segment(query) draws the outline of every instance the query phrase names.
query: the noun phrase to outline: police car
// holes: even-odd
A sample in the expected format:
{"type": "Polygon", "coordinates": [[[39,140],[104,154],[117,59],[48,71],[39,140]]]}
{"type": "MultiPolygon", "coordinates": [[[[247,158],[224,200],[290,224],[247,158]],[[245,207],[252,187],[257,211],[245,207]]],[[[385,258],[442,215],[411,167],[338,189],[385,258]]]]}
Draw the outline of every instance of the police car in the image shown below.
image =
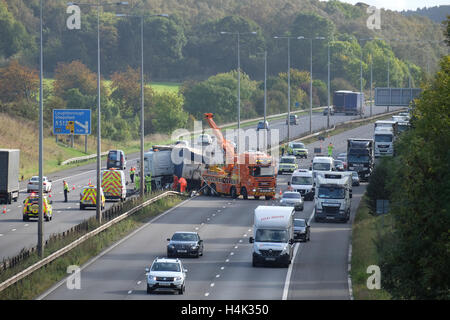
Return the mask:
{"type": "MultiPolygon", "coordinates": [[[[24,204],[23,209],[23,221],[27,221],[31,218],[38,218],[39,208],[39,197],[37,193],[33,193],[25,199],[23,203],[24,204]]],[[[45,221],[52,220],[52,201],[47,198],[47,196],[43,196],[43,212],[45,221]]]]}
{"type": "MultiPolygon", "coordinates": [[[[96,187],[92,185],[88,185],[90,186],[85,187],[80,194],[80,210],[84,210],[87,207],[96,207],[97,196],[96,187]]],[[[102,187],[101,189],[100,187],[101,195],[101,209],[103,210],[105,207],[105,198],[102,187]]]]}

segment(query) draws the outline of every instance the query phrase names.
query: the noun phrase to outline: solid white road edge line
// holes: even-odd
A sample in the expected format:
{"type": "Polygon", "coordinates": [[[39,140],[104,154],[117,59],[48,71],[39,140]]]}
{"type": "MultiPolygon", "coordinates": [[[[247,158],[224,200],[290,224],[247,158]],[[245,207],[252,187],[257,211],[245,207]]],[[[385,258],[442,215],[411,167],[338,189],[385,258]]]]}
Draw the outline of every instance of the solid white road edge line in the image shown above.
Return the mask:
{"type": "MultiPolygon", "coordinates": [[[[289,289],[290,284],[290,280],[294,263],[295,263],[295,259],[297,255],[297,252],[300,247],[300,243],[298,243],[295,247],[293,255],[294,257],[290,265],[289,266],[288,271],[286,275],[285,283],[283,291],[282,300],[287,300],[289,289]]],[[[315,213],[315,208],[314,208],[308,220],[308,223],[309,225],[315,213]]]]}
{"type": "MultiPolygon", "coordinates": [[[[127,240],[146,227],[147,227],[156,220],[164,216],[174,210],[180,206],[184,205],[186,202],[190,201],[195,198],[189,198],[174,207],[170,208],[165,212],[155,217],[151,220],[140,227],[127,236],[106,249],[98,255],[94,257],[87,262],[82,266],[80,268],[80,273],[84,269],[109,252],[122,243],[127,240]]],[[[42,294],[43,295],[38,296],[35,300],[41,300],[43,299],[54,291],[67,281],[67,279],[72,275],[69,275],[63,279],[47,291],[42,294]]]]}

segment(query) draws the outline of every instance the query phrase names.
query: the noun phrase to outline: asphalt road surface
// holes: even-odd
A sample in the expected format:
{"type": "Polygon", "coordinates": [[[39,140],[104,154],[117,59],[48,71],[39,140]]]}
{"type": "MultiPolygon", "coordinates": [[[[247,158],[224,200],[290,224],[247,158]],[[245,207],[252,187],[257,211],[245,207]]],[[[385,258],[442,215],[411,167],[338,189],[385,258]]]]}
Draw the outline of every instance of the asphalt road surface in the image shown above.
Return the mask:
{"type": "MultiPolygon", "coordinates": [[[[289,268],[267,267],[252,268],[251,244],[247,241],[252,232],[254,209],[259,205],[277,205],[277,200],[248,200],[201,196],[187,201],[156,218],[126,238],[112,246],[83,267],[81,271],[81,289],[68,289],[64,281],[41,297],[45,299],[175,299],[225,299],[236,300],[245,299],[256,300],[275,299],[349,299],[349,290],[347,280],[347,259],[351,225],[357,207],[366,184],[362,182],[361,186],[353,188],[351,219],[348,223],[316,223],[311,220],[311,241],[306,243],[296,243],[295,259],[289,268]],[[146,294],[146,286],[145,267],[149,266],[156,257],[164,257],[166,253],[167,238],[177,231],[198,231],[204,242],[204,256],[197,258],[182,258],[182,262],[187,270],[186,291],[184,295],[160,293],[146,294]]],[[[374,126],[370,124],[350,130],[325,140],[326,145],[332,140],[335,147],[335,154],[345,151],[347,138],[371,138],[374,126]]],[[[313,201],[306,201],[303,212],[296,213],[296,217],[311,219],[313,213],[313,201]]],[[[301,168],[308,168],[312,157],[312,150],[321,143],[316,142],[307,146],[311,155],[308,159],[298,160],[301,168]]],[[[278,175],[278,188],[285,190],[291,175],[278,175]]]]}

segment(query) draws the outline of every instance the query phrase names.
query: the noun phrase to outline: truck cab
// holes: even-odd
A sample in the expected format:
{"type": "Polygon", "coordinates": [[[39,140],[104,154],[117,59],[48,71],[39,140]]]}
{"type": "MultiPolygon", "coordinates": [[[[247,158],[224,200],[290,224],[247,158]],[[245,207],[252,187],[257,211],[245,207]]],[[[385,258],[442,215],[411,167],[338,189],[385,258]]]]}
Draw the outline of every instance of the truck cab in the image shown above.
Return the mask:
{"type": "Polygon", "coordinates": [[[350,215],[352,192],[352,178],[350,172],[340,172],[338,173],[329,173],[322,176],[318,176],[316,180],[315,195],[315,222],[324,221],[337,221],[348,222],[350,215]]]}
{"type": "Polygon", "coordinates": [[[311,168],[312,170],[313,178],[316,179],[318,175],[320,175],[328,172],[335,171],[334,162],[333,158],[331,157],[319,156],[315,156],[313,159],[311,168]]]}
{"type": "Polygon", "coordinates": [[[313,176],[312,171],[304,169],[298,169],[292,174],[291,179],[291,186],[294,191],[298,192],[302,195],[305,200],[314,200],[314,195],[313,176]]]}
{"type": "Polygon", "coordinates": [[[368,179],[372,172],[374,164],[374,139],[359,139],[351,138],[347,140],[347,170],[357,172],[361,180],[368,180],[368,179]]]}
{"type": "Polygon", "coordinates": [[[377,127],[374,132],[374,149],[375,157],[388,156],[394,156],[394,144],[395,136],[392,127],[377,127]]]}
{"type": "Polygon", "coordinates": [[[261,264],[280,264],[285,267],[288,267],[293,257],[294,235],[294,226],[293,222],[294,214],[294,207],[274,206],[258,206],[254,212],[253,236],[249,238],[249,242],[253,244],[252,251],[252,265],[255,267],[261,264]]]}

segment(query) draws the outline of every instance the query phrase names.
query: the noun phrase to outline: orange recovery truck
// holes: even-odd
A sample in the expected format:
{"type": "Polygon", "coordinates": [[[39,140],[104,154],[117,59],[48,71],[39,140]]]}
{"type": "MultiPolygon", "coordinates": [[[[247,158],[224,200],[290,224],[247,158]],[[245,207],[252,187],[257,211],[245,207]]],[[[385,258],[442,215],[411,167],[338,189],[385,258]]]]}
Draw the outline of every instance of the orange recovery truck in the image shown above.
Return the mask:
{"type": "Polygon", "coordinates": [[[223,137],[219,127],[215,124],[212,113],[205,113],[206,120],[212,129],[217,138],[217,142],[221,145],[224,151],[226,161],[222,164],[211,165],[207,165],[202,173],[203,185],[208,184],[210,188],[207,187],[203,189],[205,195],[211,195],[215,193],[226,195],[236,198],[242,195],[244,199],[248,199],[248,196],[253,196],[256,200],[263,196],[267,200],[271,199],[275,196],[276,184],[276,168],[272,157],[264,152],[256,151],[247,151],[241,154],[237,155],[231,143],[223,137]]]}

